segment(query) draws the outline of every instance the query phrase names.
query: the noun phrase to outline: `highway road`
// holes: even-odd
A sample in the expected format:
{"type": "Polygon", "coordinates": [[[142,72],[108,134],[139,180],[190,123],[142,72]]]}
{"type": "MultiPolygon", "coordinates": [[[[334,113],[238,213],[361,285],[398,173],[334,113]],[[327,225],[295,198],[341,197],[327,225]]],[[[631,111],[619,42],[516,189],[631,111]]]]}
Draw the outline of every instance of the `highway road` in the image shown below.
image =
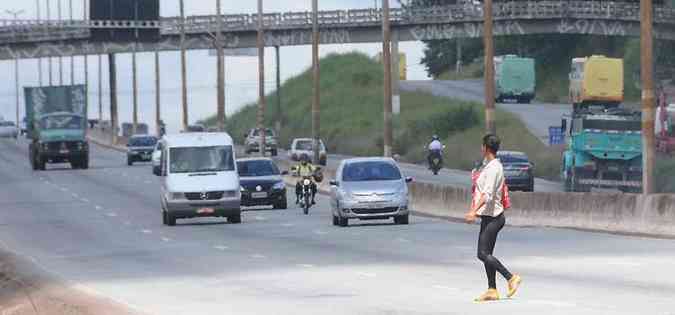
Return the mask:
{"type": "MultiPolygon", "coordinates": [[[[515,298],[487,304],[475,304],[471,300],[485,289],[484,270],[475,257],[477,226],[413,216],[409,226],[396,226],[386,222],[356,223],[346,229],[331,226],[326,198],[322,196],[310,216],[303,216],[297,208],[284,211],[246,211],[241,225],[223,224],[213,218],[182,221],[175,227],[161,226],[157,180],[146,165],[125,166],[123,154],[93,146],[91,169],[75,171],[51,166],[47,172],[32,172],[26,160],[26,145],[0,139],[0,246],[28,257],[48,271],[72,282],[74,286],[96,292],[148,314],[491,314],[675,314],[675,278],[671,274],[675,259],[675,241],[590,233],[568,230],[507,227],[502,234],[495,253],[513,270],[524,277],[523,289],[515,298]]],[[[500,280],[499,287],[504,293],[504,282],[500,280]]]]}
{"type": "MultiPolygon", "coordinates": [[[[549,139],[548,128],[551,126],[560,126],[562,116],[571,114],[571,105],[563,104],[538,103],[534,100],[532,104],[526,104],[504,103],[497,104],[498,108],[512,113],[518,116],[525,124],[532,133],[544,143],[548,145],[549,139]]],[[[420,90],[438,96],[478,102],[484,103],[484,85],[482,80],[443,81],[435,80],[429,81],[401,81],[401,90],[410,91],[420,90]]]]}

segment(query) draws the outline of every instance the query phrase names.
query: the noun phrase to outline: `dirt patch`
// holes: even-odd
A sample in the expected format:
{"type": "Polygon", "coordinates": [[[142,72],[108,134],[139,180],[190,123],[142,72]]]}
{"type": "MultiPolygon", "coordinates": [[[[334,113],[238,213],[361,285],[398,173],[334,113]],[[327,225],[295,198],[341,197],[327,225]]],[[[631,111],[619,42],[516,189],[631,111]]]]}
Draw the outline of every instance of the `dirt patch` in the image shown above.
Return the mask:
{"type": "Polygon", "coordinates": [[[31,262],[10,253],[0,250],[0,315],[89,315],[138,314],[125,307],[105,298],[89,294],[77,289],[70,285],[47,274],[31,262]]]}

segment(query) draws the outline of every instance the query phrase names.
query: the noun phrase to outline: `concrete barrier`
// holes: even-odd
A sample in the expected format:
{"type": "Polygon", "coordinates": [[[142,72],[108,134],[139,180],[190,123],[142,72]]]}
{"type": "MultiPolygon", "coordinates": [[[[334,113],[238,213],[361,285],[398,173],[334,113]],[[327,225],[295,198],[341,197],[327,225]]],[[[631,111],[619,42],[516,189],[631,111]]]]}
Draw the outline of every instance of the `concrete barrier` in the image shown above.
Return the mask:
{"type": "MultiPolygon", "coordinates": [[[[675,237],[675,195],[602,194],[598,193],[524,193],[512,192],[511,196],[513,208],[506,211],[508,224],[516,226],[532,226],[570,228],[617,233],[675,237]]],[[[470,189],[434,185],[422,183],[413,183],[410,187],[411,207],[415,212],[440,217],[461,220],[469,208],[470,196],[470,189]]]]}
{"type": "Polygon", "coordinates": [[[115,145],[111,144],[112,136],[109,130],[103,130],[96,128],[92,129],[89,129],[87,135],[88,139],[92,142],[100,146],[119,151],[126,152],[126,144],[129,139],[122,137],[118,137],[118,144],[115,145]]]}

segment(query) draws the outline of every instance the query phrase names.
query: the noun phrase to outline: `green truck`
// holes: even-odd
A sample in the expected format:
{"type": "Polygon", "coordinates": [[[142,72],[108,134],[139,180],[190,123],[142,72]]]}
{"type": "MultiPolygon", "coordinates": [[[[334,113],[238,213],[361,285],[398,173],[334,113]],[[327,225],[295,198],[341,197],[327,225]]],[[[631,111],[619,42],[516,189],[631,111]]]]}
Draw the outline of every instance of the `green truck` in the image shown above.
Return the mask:
{"type": "Polygon", "coordinates": [[[569,146],[563,154],[563,164],[562,177],[565,182],[565,191],[576,192],[588,192],[593,188],[601,188],[618,189],[624,192],[641,192],[642,182],[642,152],[641,113],[617,107],[610,107],[597,109],[590,108],[578,110],[573,113],[570,128],[569,146]]]}
{"type": "Polygon", "coordinates": [[[45,170],[48,163],[70,163],[74,169],[89,169],[89,146],[86,136],[87,120],[86,89],[85,85],[74,85],[72,86],[31,87],[24,88],[27,131],[27,136],[31,141],[29,147],[29,160],[34,170],[45,170]]]}
{"type": "Polygon", "coordinates": [[[508,99],[516,100],[519,103],[524,103],[529,104],[535,97],[536,74],[535,73],[535,63],[534,59],[530,58],[519,57],[515,55],[507,55],[503,56],[498,56],[494,58],[495,72],[495,86],[496,90],[495,97],[496,102],[501,103],[508,99]]]}

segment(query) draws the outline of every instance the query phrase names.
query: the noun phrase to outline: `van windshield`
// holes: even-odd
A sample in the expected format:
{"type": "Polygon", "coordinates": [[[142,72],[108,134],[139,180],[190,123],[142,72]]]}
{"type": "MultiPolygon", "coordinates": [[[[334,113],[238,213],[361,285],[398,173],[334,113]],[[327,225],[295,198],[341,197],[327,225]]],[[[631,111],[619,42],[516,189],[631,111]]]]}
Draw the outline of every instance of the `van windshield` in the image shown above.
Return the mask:
{"type": "Polygon", "coordinates": [[[189,147],[171,148],[169,156],[170,160],[170,173],[188,173],[211,172],[234,171],[235,167],[233,156],[232,146],[214,146],[210,147],[189,147]]]}

